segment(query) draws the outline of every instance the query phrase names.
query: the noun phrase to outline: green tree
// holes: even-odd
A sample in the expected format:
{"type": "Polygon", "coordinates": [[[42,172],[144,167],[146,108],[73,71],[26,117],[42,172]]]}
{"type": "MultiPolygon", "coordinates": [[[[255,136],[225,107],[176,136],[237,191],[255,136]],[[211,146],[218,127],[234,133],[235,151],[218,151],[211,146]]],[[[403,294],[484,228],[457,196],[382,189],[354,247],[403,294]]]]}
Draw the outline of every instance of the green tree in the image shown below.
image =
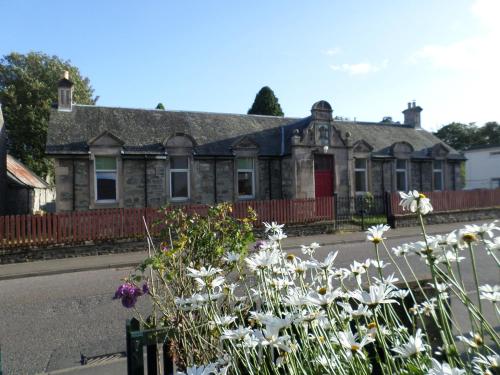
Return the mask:
{"type": "Polygon", "coordinates": [[[159,102],[161,103],[158,103],[155,109],[160,110],[165,110],[165,105],[164,107],[163,103],[159,102]]]}
{"type": "Polygon", "coordinates": [[[51,56],[38,52],[31,52],[27,54],[12,53],[0,59],[0,100],[3,110],[9,142],[9,153],[23,162],[36,173],[45,178],[51,170],[51,161],[44,156],[48,123],[51,105],[57,102],[57,84],[65,70],[69,71],[70,77],[74,84],[73,102],[81,104],[95,104],[97,98],[93,98],[93,89],[88,78],[82,77],[77,67],[73,66],[70,61],[61,59],[56,56],[51,56]]]}
{"type": "Polygon", "coordinates": [[[478,129],[478,137],[482,145],[500,145],[500,125],[496,122],[488,122],[483,126],[478,129]]]}
{"type": "Polygon", "coordinates": [[[266,115],[277,116],[283,116],[284,114],[276,96],[274,94],[273,90],[266,86],[258,92],[256,96],[253,104],[251,108],[249,109],[248,114],[266,115]]]}
{"type": "Polygon", "coordinates": [[[466,124],[453,122],[440,128],[435,134],[439,138],[444,142],[454,148],[458,150],[465,150],[478,143],[479,141],[477,131],[477,127],[474,123],[466,124]]]}

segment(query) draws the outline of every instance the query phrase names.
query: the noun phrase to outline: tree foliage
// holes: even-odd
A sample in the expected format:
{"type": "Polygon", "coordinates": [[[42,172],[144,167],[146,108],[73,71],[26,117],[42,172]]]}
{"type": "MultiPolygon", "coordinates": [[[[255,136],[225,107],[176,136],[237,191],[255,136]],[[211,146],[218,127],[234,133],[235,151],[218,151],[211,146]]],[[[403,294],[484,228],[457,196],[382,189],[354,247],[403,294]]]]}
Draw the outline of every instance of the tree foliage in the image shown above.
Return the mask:
{"type": "Polygon", "coordinates": [[[258,92],[256,96],[253,104],[251,108],[249,109],[248,114],[264,115],[279,116],[283,116],[284,114],[276,96],[275,95],[272,89],[267,86],[265,86],[258,92]]]}
{"type": "Polygon", "coordinates": [[[155,109],[160,110],[164,110],[166,109],[164,105],[162,104],[164,103],[159,102],[161,103],[158,103],[155,109]]]}
{"type": "Polygon", "coordinates": [[[70,78],[74,84],[73,102],[81,104],[95,104],[97,98],[93,98],[93,89],[88,78],[82,77],[77,67],[73,66],[69,60],[63,60],[56,56],[51,56],[38,52],[31,52],[27,54],[11,53],[0,59],[0,99],[4,115],[9,143],[9,153],[19,159],[40,176],[46,177],[52,167],[49,159],[45,157],[45,149],[48,121],[52,104],[57,102],[57,84],[65,70],[69,71],[70,78]]]}
{"type": "Polygon", "coordinates": [[[474,146],[479,146],[496,145],[500,144],[500,125],[496,122],[489,122],[480,128],[474,123],[465,124],[453,122],[439,129],[435,134],[439,138],[449,145],[458,150],[466,150],[474,146]]]}

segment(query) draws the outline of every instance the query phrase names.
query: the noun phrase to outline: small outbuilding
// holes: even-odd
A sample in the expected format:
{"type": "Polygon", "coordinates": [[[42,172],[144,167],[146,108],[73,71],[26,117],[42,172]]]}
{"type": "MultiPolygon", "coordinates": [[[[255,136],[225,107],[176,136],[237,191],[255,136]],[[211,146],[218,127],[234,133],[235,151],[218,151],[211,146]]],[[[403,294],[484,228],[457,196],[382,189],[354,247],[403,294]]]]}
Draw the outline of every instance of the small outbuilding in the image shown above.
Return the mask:
{"type": "Polygon", "coordinates": [[[6,206],[6,214],[32,214],[43,211],[52,213],[55,209],[55,189],[18,160],[12,156],[7,154],[6,160],[7,180],[7,190],[5,206],[6,206]]]}

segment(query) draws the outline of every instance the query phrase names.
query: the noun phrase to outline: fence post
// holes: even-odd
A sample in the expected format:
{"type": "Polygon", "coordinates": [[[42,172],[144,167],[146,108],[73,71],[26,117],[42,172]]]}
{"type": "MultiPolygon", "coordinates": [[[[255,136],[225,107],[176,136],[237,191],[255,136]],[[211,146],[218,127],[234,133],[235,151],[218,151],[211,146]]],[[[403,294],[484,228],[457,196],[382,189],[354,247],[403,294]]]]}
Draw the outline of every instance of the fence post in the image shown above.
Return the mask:
{"type": "Polygon", "coordinates": [[[395,217],[393,213],[392,200],[392,193],[387,191],[385,192],[386,210],[386,214],[387,222],[390,227],[394,229],[396,228],[396,222],[395,217]]]}
{"type": "Polygon", "coordinates": [[[126,332],[127,354],[127,371],[128,375],[144,375],[144,367],[143,348],[141,339],[132,339],[131,334],[134,331],[140,331],[140,322],[134,318],[127,321],[126,332]]]}
{"type": "Polygon", "coordinates": [[[165,339],[162,349],[163,353],[163,369],[164,375],[174,375],[175,373],[175,367],[174,360],[170,354],[170,341],[169,339],[165,339]]]}
{"type": "Polygon", "coordinates": [[[365,196],[361,196],[361,228],[363,232],[365,229],[364,221],[365,213],[365,196]]]}

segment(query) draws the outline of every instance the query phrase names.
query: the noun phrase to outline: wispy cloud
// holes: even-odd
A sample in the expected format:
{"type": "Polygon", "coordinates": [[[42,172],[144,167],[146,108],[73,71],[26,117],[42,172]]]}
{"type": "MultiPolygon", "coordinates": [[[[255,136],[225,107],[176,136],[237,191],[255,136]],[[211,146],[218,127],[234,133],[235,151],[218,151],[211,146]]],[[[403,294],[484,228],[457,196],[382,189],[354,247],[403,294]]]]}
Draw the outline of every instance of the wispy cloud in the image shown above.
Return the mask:
{"type": "Polygon", "coordinates": [[[342,52],[340,47],[333,47],[335,48],[330,48],[323,51],[323,55],[324,54],[328,56],[334,56],[342,52]]]}
{"type": "Polygon", "coordinates": [[[499,42],[500,34],[500,24],[497,17],[500,13],[500,1],[496,0],[476,0],[471,7],[471,12],[477,19],[483,28],[484,32],[480,34],[466,38],[447,44],[431,44],[424,46],[415,52],[411,59],[415,63],[429,63],[434,67],[461,71],[470,70],[479,73],[494,73],[498,76],[498,66],[500,62],[500,46],[499,42]]]}
{"type": "Polygon", "coordinates": [[[452,75],[450,87],[459,87],[459,90],[452,90],[446,95],[450,107],[443,106],[440,110],[444,112],[448,111],[454,113],[457,119],[468,121],[482,120],[486,117],[492,120],[497,120],[500,113],[497,109],[498,88],[500,84],[500,74],[499,70],[500,62],[500,24],[497,19],[500,12],[500,0],[477,0],[472,3],[470,10],[477,22],[480,31],[473,35],[445,44],[432,44],[426,45],[417,50],[410,58],[411,62],[423,66],[427,65],[452,75]]]}
{"type": "Polygon", "coordinates": [[[381,64],[374,64],[369,62],[365,62],[352,64],[343,63],[345,64],[334,64],[330,65],[330,68],[335,71],[345,72],[351,75],[360,75],[378,72],[388,66],[388,60],[384,60],[381,64]]]}

